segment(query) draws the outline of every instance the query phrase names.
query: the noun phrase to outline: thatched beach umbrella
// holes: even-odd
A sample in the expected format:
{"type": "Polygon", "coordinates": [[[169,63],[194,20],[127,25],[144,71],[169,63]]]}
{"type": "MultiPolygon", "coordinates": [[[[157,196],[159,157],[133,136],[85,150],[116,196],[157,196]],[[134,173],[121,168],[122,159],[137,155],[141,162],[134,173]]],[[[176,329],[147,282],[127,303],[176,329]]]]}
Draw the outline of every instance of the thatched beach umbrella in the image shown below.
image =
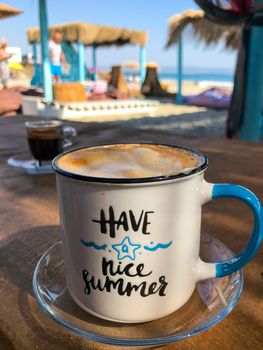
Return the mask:
{"type": "Polygon", "coordinates": [[[0,4],[0,19],[17,15],[23,12],[23,11],[17,9],[4,4],[0,4]]]}
{"type": "Polygon", "coordinates": [[[34,52],[36,52],[36,48],[35,43],[40,40],[41,45],[41,49],[43,78],[44,96],[47,102],[53,101],[52,81],[50,69],[50,62],[48,46],[49,36],[49,28],[51,33],[57,30],[62,33],[65,40],[71,43],[74,42],[78,44],[78,60],[80,81],[85,81],[84,54],[84,46],[92,46],[93,50],[93,55],[92,57],[94,72],[96,72],[96,48],[100,46],[106,46],[115,45],[120,46],[128,44],[136,45],[140,45],[140,57],[141,79],[143,80],[145,73],[145,67],[146,45],[148,38],[148,33],[144,31],[130,30],[125,28],[113,27],[98,25],[94,25],[87,23],[71,23],[64,25],[48,27],[48,22],[46,0],[38,0],[39,4],[39,18],[40,28],[33,28],[28,31],[28,39],[33,45],[34,52]]]}
{"type": "Polygon", "coordinates": [[[124,62],[122,66],[127,69],[135,70],[139,70],[140,66],[139,62],[137,61],[127,61],[125,62],[124,62]]]}
{"type": "MultiPolygon", "coordinates": [[[[65,40],[70,43],[78,43],[80,40],[85,47],[94,45],[96,47],[106,46],[110,46],[114,45],[116,46],[133,45],[146,46],[148,38],[148,33],[144,31],[138,30],[133,30],[125,28],[113,26],[99,25],[86,22],[70,22],[64,24],[49,26],[48,30],[51,37],[55,32],[60,32],[65,40]]],[[[40,42],[41,33],[39,27],[29,28],[27,32],[28,41],[31,43],[36,42],[40,42]]]]}
{"type": "Polygon", "coordinates": [[[187,27],[191,27],[194,36],[201,42],[208,46],[210,45],[217,44],[223,40],[226,49],[237,49],[239,41],[240,35],[240,27],[236,26],[225,26],[216,24],[206,17],[204,11],[200,10],[188,10],[180,14],[174,16],[169,19],[168,22],[169,31],[166,46],[168,48],[175,44],[179,42],[182,33],[187,27]]]}
{"type": "MultiPolygon", "coordinates": [[[[94,76],[96,73],[96,48],[102,47],[132,45],[138,45],[141,50],[145,50],[146,44],[148,39],[148,35],[147,31],[135,30],[113,26],[100,25],[84,22],[71,22],[63,24],[50,26],[49,25],[48,30],[50,38],[56,32],[60,32],[67,43],[78,45],[78,54],[81,53],[81,60],[79,60],[79,81],[84,83],[85,77],[84,51],[84,47],[92,47],[92,64],[94,71],[94,76]]],[[[36,52],[35,45],[41,40],[40,30],[37,26],[36,28],[28,28],[27,33],[28,40],[33,46],[33,51],[36,52]]],[[[141,77],[145,74],[145,61],[139,61],[141,77]]]]}
{"type": "Polygon", "coordinates": [[[169,48],[174,45],[178,44],[178,91],[176,99],[178,104],[182,103],[182,88],[183,62],[182,34],[185,29],[191,27],[193,35],[198,41],[208,46],[217,44],[221,41],[223,41],[226,49],[237,49],[240,38],[240,27],[234,26],[224,26],[216,24],[206,17],[205,12],[201,10],[188,10],[180,14],[175,15],[168,20],[168,36],[166,44],[166,48],[169,48]]]}

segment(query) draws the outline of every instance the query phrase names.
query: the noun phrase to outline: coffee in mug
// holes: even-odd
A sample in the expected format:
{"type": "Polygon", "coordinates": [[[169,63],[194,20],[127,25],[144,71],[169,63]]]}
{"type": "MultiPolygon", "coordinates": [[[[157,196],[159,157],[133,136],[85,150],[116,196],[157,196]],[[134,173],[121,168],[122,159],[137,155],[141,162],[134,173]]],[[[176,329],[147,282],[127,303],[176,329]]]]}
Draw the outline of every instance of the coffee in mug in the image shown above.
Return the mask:
{"type": "Polygon", "coordinates": [[[117,178],[139,178],[159,176],[171,174],[176,174],[186,172],[198,167],[201,160],[198,156],[182,149],[177,149],[170,147],[165,147],[158,145],[149,145],[124,144],[122,145],[113,145],[102,147],[95,147],[82,149],[65,155],[64,157],[59,159],[58,164],[62,169],[76,174],[96,177],[117,178]]]}
{"type": "Polygon", "coordinates": [[[144,144],[119,144],[102,146],[89,147],[64,153],[54,159],[52,165],[57,177],[57,186],[60,210],[65,271],[68,290],[75,302],[89,313],[107,320],[129,323],[151,321],[173,313],[187,302],[193,293],[197,282],[205,279],[225,276],[243,267],[255,254],[262,240],[262,228],[263,214],[261,204],[256,196],[247,189],[239,185],[207,183],[204,179],[204,173],[208,165],[207,157],[198,151],[175,146],[144,144]],[[244,201],[251,209],[254,216],[254,228],[248,245],[242,253],[226,261],[211,263],[203,262],[199,256],[202,205],[209,201],[221,197],[233,197],[244,201]]]}

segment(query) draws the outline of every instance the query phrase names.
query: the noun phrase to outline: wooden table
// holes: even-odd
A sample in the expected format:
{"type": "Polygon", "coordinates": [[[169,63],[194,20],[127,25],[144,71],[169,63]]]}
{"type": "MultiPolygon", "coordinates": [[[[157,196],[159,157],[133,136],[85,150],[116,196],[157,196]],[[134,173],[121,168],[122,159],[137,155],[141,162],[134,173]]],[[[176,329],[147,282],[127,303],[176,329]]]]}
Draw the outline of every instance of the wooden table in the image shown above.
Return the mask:
{"type": "MultiPolygon", "coordinates": [[[[31,118],[15,117],[0,119],[0,126],[0,249],[0,350],[55,349],[113,349],[109,346],[86,341],[62,329],[41,312],[35,300],[32,290],[32,274],[37,261],[43,252],[59,238],[59,219],[54,175],[32,175],[20,174],[6,164],[7,159],[18,152],[28,150],[25,136],[24,121],[31,118]]],[[[234,141],[190,138],[179,136],[166,132],[131,129],[117,123],[86,124],[76,123],[66,123],[76,127],[79,133],[78,141],[74,146],[113,142],[125,142],[150,141],[180,144],[199,149],[208,155],[210,163],[206,176],[207,181],[238,183],[248,187],[263,199],[263,144],[250,144],[234,141]]],[[[200,349],[204,350],[219,349],[263,349],[263,258],[262,249],[244,270],[245,276],[244,290],[239,303],[232,313],[221,323],[209,330],[185,341],[165,346],[164,349],[200,349]]],[[[248,239],[252,224],[252,216],[246,206],[236,200],[219,200],[207,204],[203,211],[203,230],[223,241],[235,252],[241,251],[248,239]]]]}

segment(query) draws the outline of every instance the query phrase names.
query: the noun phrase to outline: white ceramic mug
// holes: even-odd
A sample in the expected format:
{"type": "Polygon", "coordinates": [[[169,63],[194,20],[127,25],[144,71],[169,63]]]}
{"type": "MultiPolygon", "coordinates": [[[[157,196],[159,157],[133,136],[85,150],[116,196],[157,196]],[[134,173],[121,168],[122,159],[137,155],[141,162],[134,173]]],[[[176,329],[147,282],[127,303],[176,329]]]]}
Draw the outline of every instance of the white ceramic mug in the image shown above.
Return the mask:
{"type": "Polygon", "coordinates": [[[243,267],[255,254],[262,239],[262,209],[259,201],[253,193],[241,186],[237,185],[207,183],[204,179],[204,173],[207,167],[207,158],[197,151],[189,150],[201,158],[201,165],[190,173],[171,176],[162,176],[150,178],[120,179],[97,178],[74,174],[61,169],[57,163],[62,154],[53,161],[53,168],[57,175],[57,185],[60,209],[66,278],[69,291],[76,303],[91,314],[109,320],[121,322],[142,322],[161,318],[173,312],[186,303],[193,293],[197,281],[209,278],[225,276],[243,267]],[[254,229],[247,247],[241,254],[227,261],[218,263],[204,263],[199,256],[201,216],[201,206],[215,197],[234,197],[245,201],[251,208],[255,218],[254,229]]]}

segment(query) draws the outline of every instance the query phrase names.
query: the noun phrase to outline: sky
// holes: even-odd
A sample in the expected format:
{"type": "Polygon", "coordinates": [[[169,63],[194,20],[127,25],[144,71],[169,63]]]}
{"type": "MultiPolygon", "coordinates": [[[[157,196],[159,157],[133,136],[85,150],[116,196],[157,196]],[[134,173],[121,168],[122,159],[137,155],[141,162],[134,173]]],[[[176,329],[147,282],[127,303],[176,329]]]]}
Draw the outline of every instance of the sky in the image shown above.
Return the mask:
{"type": "MultiPolygon", "coordinates": [[[[112,25],[125,27],[131,29],[145,30],[149,32],[149,41],[147,45],[147,60],[157,62],[162,68],[167,67],[172,67],[177,65],[177,60],[176,47],[168,49],[164,49],[167,35],[167,22],[168,18],[185,10],[198,8],[194,1],[190,0],[134,0],[130,1],[120,0],[47,0],[48,14],[49,25],[60,24],[73,21],[84,21],[96,24],[112,25]]],[[[208,49],[191,36],[188,30],[184,35],[183,39],[184,51],[184,67],[193,67],[218,71],[222,70],[232,72],[236,58],[235,52],[228,52],[223,49],[223,45],[219,45],[208,49]]],[[[21,47],[23,54],[31,50],[27,42],[26,33],[26,28],[38,26],[38,0],[4,0],[5,4],[21,9],[25,12],[21,15],[0,21],[0,38],[5,37],[8,41],[10,46],[17,46],[21,47]]],[[[122,48],[99,48],[97,54],[98,66],[104,67],[108,67],[114,64],[119,64],[129,60],[138,60],[139,56],[139,48],[136,46],[126,46],[122,48]]],[[[91,62],[91,49],[86,49],[85,56],[87,64],[91,62]]]]}

